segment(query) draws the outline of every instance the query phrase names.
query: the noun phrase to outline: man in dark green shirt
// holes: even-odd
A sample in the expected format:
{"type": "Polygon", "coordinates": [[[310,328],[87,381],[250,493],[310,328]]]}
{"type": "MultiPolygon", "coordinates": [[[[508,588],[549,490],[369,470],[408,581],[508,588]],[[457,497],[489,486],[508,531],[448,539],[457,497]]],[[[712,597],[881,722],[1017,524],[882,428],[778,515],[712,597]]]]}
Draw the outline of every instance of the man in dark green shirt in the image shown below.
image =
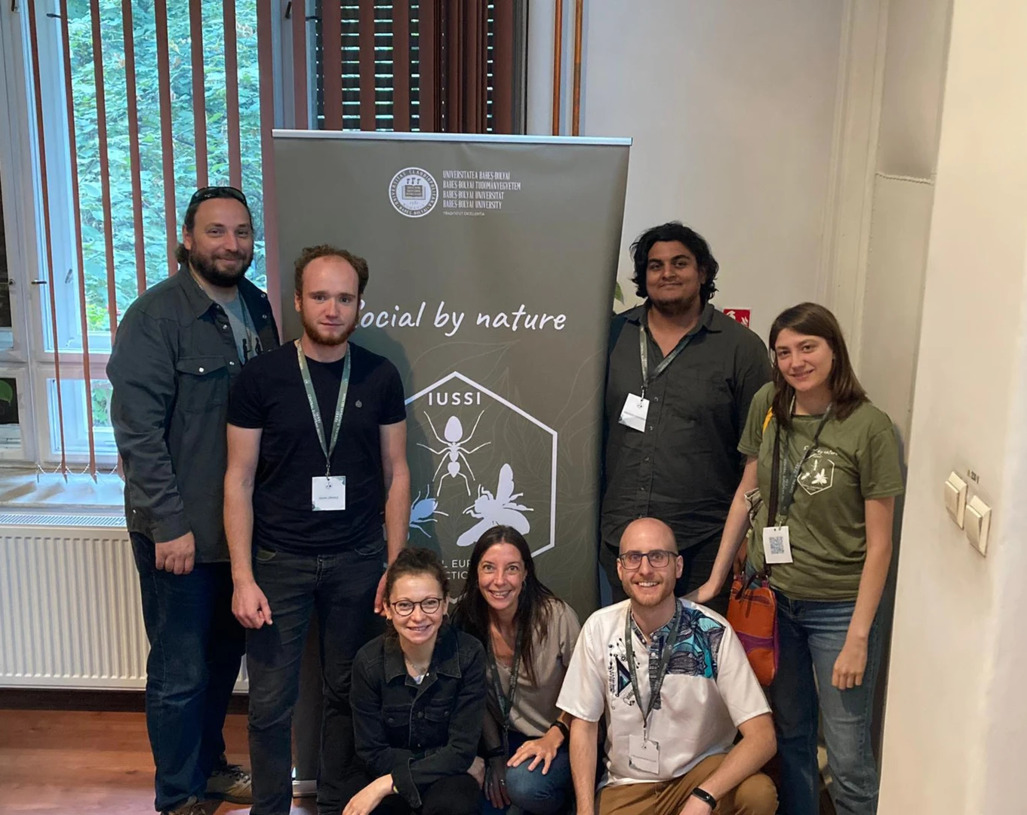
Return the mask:
{"type": "MultiPolygon", "coordinates": [[[[610,579],[614,600],[624,599],[616,570],[616,557],[623,528],[638,517],[656,517],[671,526],[685,565],[675,591],[679,596],[693,590],[709,578],[726,516],[741,475],[742,459],[736,449],[753,395],[770,377],[769,357],[765,346],[755,333],[716,310],[709,301],[716,291],[714,281],[719,267],[704,238],[677,221],[646,230],[632,246],[637,292],[646,302],[615,317],[611,328],[605,402],[600,560],[610,579]]],[[[726,613],[726,592],[710,606],[726,613]]]]}
{"type": "Polygon", "coordinates": [[[185,215],[178,273],[147,290],[128,309],[119,326],[106,372],[113,386],[111,418],[125,477],[126,516],[140,579],[144,620],[151,648],[147,665],[146,707],[148,728],[156,769],[156,810],[177,815],[200,815],[202,798],[215,798],[250,803],[249,775],[224,760],[223,722],[244,649],[244,634],[231,612],[232,584],[223,521],[223,483],[227,461],[226,418],[229,387],[249,357],[278,345],[277,329],[266,295],[244,277],[253,253],[252,219],[243,193],[231,187],[206,187],[194,194],[185,215]]]}

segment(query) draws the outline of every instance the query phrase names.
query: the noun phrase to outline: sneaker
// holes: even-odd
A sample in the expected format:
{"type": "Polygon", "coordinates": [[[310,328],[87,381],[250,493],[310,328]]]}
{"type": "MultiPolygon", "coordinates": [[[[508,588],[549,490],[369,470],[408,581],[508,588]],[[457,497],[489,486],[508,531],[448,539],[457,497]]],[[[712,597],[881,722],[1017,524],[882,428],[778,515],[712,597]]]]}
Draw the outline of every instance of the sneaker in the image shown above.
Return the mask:
{"type": "Polygon", "coordinates": [[[174,808],[169,810],[163,810],[161,815],[207,815],[207,811],[203,804],[194,796],[192,796],[185,801],[174,808]]]}
{"type": "Polygon", "coordinates": [[[216,766],[208,778],[205,793],[207,798],[220,800],[238,804],[253,804],[251,775],[242,766],[225,762],[216,766]]]}

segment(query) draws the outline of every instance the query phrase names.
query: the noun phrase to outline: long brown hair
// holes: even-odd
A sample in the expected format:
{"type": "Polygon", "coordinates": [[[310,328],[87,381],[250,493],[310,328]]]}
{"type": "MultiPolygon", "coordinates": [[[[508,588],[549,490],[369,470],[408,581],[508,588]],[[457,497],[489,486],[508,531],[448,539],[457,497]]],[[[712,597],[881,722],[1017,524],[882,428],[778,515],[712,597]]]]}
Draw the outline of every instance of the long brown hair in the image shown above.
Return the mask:
{"type": "Polygon", "coordinates": [[[783,311],[773,322],[769,337],[770,352],[774,361],[772,374],[775,390],[772,404],[773,412],[780,425],[786,428],[791,425],[791,410],[795,391],[787,382],[777,366],[775,347],[778,336],[782,330],[788,329],[797,333],[822,338],[828,343],[834,355],[834,359],[828,383],[832,398],[832,414],[843,421],[861,404],[868,400],[867,394],[859,382],[853,370],[841,328],[835,316],[826,308],[813,302],[804,302],[783,311]]]}
{"type": "Polygon", "coordinates": [[[517,549],[524,563],[525,573],[515,618],[520,637],[519,643],[522,663],[531,684],[537,686],[533,657],[535,644],[547,635],[551,611],[551,602],[557,600],[552,591],[539,581],[529,547],[523,535],[513,527],[498,525],[485,532],[478,540],[471,554],[465,586],[452,615],[455,624],[489,647],[489,606],[481,592],[478,580],[478,567],[487,550],[498,543],[508,543],[517,549]]]}

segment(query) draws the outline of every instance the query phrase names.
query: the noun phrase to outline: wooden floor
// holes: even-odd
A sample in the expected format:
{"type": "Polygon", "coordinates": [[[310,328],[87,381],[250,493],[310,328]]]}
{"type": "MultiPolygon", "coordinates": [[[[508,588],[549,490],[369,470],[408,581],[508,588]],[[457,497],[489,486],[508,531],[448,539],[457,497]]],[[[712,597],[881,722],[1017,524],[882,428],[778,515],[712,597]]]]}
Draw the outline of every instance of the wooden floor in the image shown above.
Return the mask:
{"type": "MultiPolygon", "coordinates": [[[[114,712],[19,710],[0,709],[0,815],[59,813],[104,813],[108,815],[146,815],[154,810],[153,766],[142,713],[114,712]]],[[[229,760],[248,766],[245,715],[233,714],[228,717],[225,731],[229,760]]],[[[220,814],[248,812],[248,807],[210,802],[208,811],[220,814]]],[[[292,811],[296,815],[316,812],[313,798],[295,800],[292,811]]]]}

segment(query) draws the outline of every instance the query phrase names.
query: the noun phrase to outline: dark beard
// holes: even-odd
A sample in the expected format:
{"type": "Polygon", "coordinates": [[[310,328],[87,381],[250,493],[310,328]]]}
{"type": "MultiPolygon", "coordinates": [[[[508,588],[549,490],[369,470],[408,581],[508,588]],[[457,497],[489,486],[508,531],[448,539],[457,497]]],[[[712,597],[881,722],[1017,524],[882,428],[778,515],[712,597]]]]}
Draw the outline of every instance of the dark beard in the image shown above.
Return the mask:
{"type": "Polygon", "coordinates": [[[252,254],[237,272],[222,272],[217,268],[213,259],[194,252],[189,252],[188,262],[191,268],[210,285],[225,288],[235,287],[244,276],[252,261],[252,254]]]}

